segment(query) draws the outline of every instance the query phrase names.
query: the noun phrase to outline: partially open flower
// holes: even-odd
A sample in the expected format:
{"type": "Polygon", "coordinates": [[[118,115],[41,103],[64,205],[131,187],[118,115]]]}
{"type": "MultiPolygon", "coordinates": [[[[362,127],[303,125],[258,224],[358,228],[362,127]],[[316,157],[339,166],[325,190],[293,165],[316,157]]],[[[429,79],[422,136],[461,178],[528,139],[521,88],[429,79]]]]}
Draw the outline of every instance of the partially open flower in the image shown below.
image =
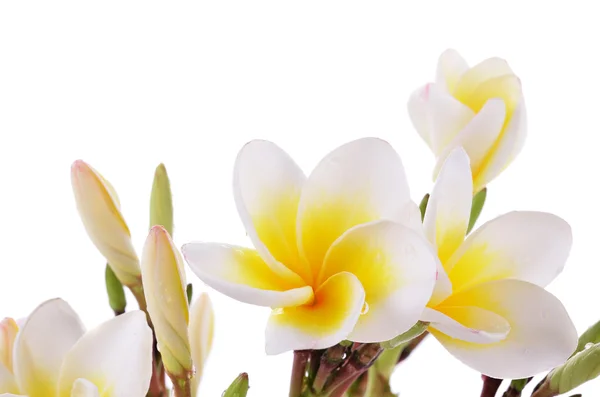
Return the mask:
{"type": "Polygon", "coordinates": [[[401,160],[391,146],[379,139],[365,138],[345,144],[327,155],[307,178],[289,156],[273,143],[265,141],[252,141],[241,150],[236,161],[234,175],[234,195],[239,214],[256,250],[223,244],[191,243],[183,247],[184,256],[194,272],[208,285],[240,301],[273,308],[266,330],[266,350],[271,355],[291,350],[327,348],[345,339],[361,342],[376,342],[390,339],[410,328],[418,319],[430,297],[435,280],[436,257],[420,231],[412,230],[419,218],[417,206],[411,200],[401,160]]]}
{"type": "Polygon", "coordinates": [[[465,238],[471,207],[472,182],[468,156],[463,149],[457,148],[446,159],[430,198],[424,220],[425,233],[435,246],[442,264],[435,292],[421,320],[431,322],[429,330],[449,352],[466,364],[488,376],[496,378],[525,378],[549,369],[565,361],[577,347],[577,333],[571,320],[561,302],[543,288],[555,278],[563,268],[571,247],[572,239],[570,226],[559,217],[548,213],[524,211],[510,212],[488,222],[465,238]]]}
{"type": "Polygon", "coordinates": [[[194,365],[194,375],[191,386],[192,396],[196,396],[203,372],[204,366],[212,348],[214,329],[214,314],[211,302],[208,294],[202,293],[193,303],[190,308],[189,336],[193,363],[194,365]]]}
{"type": "Polygon", "coordinates": [[[427,84],[413,93],[408,104],[409,113],[414,126],[433,152],[437,158],[436,175],[447,156],[455,147],[463,147],[470,156],[474,191],[478,192],[507,167],[522,149],[526,134],[526,112],[519,78],[515,75],[505,60],[498,58],[490,58],[470,68],[462,57],[455,50],[447,50],[439,58],[436,82],[427,84]]]}

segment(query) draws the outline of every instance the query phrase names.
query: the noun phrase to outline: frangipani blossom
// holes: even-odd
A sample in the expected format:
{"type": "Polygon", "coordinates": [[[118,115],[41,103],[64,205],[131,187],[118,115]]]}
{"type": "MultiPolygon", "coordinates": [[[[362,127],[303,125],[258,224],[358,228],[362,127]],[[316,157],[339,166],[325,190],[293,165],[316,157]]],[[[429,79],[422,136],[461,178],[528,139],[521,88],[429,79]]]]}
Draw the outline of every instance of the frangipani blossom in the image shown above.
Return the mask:
{"type": "Polygon", "coordinates": [[[515,75],[505,60],[498,58],[489,58],[470,68],[464,59],[455,50],[446,50],[438,60],[436,83],[430,83],[419,89],[409,98],[408,109],[413,125],[436,156],[437,162],[434,174],[436,175],[447,156],[455,147],[463,147],[470,157],[474,192],[478,192],[503,171],[521,151],[526,137],[526,111],[519,78],[515,75]]]}
{"type": "Polygon", "coordinates": [[[430,198],[424,221],[425,233],[437,249],[443,269],[438,279],[450,281],[451,290],[437,289],[422,317],[423,321],[430,322],[429,330],[449,352],[466,364],[486,375],[496,378],[525,378],[549,369],[565,361],[577,346],[577,333],[571,320],[561,302],[543,288],[555,278],[563,268],[570,251],[572,237],[569,225],[562,219],[549,213],[521,211],[511,212],[489,221],[465,238],[471,207],[472,182],[468,156],[462,148],[457,148],[448,157],[443,166],[430,198]]]}
{"type": "Polygon", "coordinates": [[[268,354],[276,354],[290,350],[327,348],[346,338],[358,342],[376,342],[390,339],[410,328],[419,318],[431,294],[435,279],[436,258],[431,246],[423,237],[417,207],[411,200],[401,160],[389,144],[379,139],[365,138],[345,144],[332,152],[322,160],[308,178],[285,152],[271,142],[256,140],[243,147],[237,158],[234,171],[234,196],[240,217],[256,249],[213,243],[191,243],[183,247],[184,257],[198,277],[217,290],[243,302],[273,308],[266,330],[266,350],[268,354]]]}
{"type": "Polygon", "coordinates": [[[121,213],[119,199],[112,185],[93,168],[81,160],[74,162],[71,168],[71,177],[73,190],[78,211],[87,233],[94,244],[100,252],[106,259],[121,283],[130,287],[138,285],[140,281],[140,268],[138,258],[132,244],[130,231],[121,213]]]}
{"type": "Polygon", "coordinates": [[[12,347],[13,353],[12,368],[7,368],[0,362],[0,374],[10,373],[11,378],[0,377],[0,393],[12,393],[12,395],[34,397],[89,397],[100,396],[111,397],[144,397],[148,389],[152,370],[152,334],[143,312],[133,311],[114,318],[102,324],[93,330],[86,332],[78,316],[67,303],[59,299],[53,299],[43,303],[33,311],[17,334],[12,347]]]}

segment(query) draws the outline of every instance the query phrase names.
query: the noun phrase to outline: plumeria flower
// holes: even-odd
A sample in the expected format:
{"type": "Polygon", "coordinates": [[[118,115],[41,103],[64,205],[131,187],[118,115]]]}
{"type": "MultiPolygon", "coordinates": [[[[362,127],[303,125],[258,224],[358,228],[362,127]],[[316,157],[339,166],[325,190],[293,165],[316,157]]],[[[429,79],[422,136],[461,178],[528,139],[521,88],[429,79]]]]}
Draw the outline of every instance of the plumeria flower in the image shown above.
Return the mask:
{"type": "Polygon", "coordinates": [[[34,310],[20,329],[15,329],[16,324],[8,320],[2,324],[2,334],[11,336],[4,338],[2,348],[3,358],[0,363],[0,392],[12,396],[45,397],[144,397],[148,389],[152,371],[152,334],[143,312],[133,311],[114,318],[87,332],[78,316],[64,300],[54,299],[43,303],[34,310]],[[9,367],[4,359],[7,351],[13,351],[9,367]]]}
{"type": "Polygon", "coordinates": [[[425,232],[430,241],[435,245],[443,268],[438,276],[439,282],[421,320],[430,322],[429,330],[449,352],[466,364],[486,375],[496,378],[525,378],[549,369],[565,361],[577,346],[577,334],[571,319],[560,301],[544,289],[562,270],[570,251],[572,237],[569,225],[562,219],[549,213],[521,211],[511,212],[490,221],[465,238],[471,207],[472,181],[468,155],[462,148],[457,148],[447,157],[430,197],[424,221],[425,232]]]}
{"type": "Polygon", "coordinates": [[[447,156],[454,148],[462,146],[470,156],[474,192],[478,192],[501,173],[512,161],[522,149],[526,135],[526,112],[519,78],[513,72],[505,60],[498,58],[490,58],[470,68],[464,59],[455,50],[447,50],[439,57],[436,82],[427,84],[411,95],[408,105],[409,113],[414,126],[436,156],[437,162],[434,174],[436,175],[447,156]]]}
{"type": "Polygon", "coordinates": [[[234,174],[234,196],[239,215],[256,249],[213,243],[191,243],[183,247],[183,255],[196,275],[210,286],[240,301],[273,309],[266,328],[266,350],[269,355],[291,350],[327,348],[346,338],[358,342],[376,342],[390,339],[410,328],[419,318],[431,294],[435,279],[436,259],[430,245],[418,231],[420,218],[417,207],[411,200],[401,160],[389,144],[379,139],[365,138],[341,146],[325,157],[307,178],[290,157],[272,142],[256,140],[243,147],[236,160],[234,174]]]}

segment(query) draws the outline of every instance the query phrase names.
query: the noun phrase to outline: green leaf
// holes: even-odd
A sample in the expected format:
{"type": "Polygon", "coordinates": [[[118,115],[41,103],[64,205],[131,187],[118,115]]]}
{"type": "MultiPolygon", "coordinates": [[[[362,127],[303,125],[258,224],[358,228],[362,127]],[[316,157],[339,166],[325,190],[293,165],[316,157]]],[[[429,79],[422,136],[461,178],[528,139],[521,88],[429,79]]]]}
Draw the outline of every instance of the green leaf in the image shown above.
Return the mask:
{"type": "Polygon", "coordinates": [[[107,264],[105,271],[105,281],[108,298],[110,307],[114,311],[115,315],[119,315],[125,313],[126,304],[127,304],[123,285],[116,276],[109,264],[107,264]]]}
{"type": "Polygon", "coordinates": [[[188,303],[189,304],[191,304],[191,302],[193,294],[193,285],[190,283],[188,283],[186,288],[186,292],[188,303]]]}
{"type": "Polygon", "coordinates": [[[546,382],[549,382],[549,390],[561,395],[600,375],[600,343],[591,346],[572,357],[564,364],[554,369],[548,374],[546,382]]]}
{"type": "Polygon", "coordinates": [[[586,345],[590,343],[595,344],[600,342],[600,321],[590,327],[580,336],[577,348],[571,357],[577,353],[584,350],[586,345]]]}
{"type": "Polygon", "coordinates": [[[249,387],[249,379],[247,373],[241,373],[232,383],[228,388],[223,394],[222,397],[246,397],[249,387]]]}
{"type": "Polygon", "coordinates": [[[419,205],[419,207],[421,214],[421,222],[422,220],[423,222],[426,211],[426,210],[430,196],[430,194],[429,193],[424,196],[419,205]]]}
{"type": "Polygon", "coordinates": [[[487,194],[487,188],[485,188],[480,191],[473,197],[470,218],[469,223],[467,231],[467,235],[471,231],[475,224],[481,213],[486,200],[487,194]]]}
{"type": "Polygon", "coordinates": [[[415,325],[403,334],[399,335],[392,339],[381,343],[380,345],[385,349],[392,349],[421,335],[428,329],[429,323],[425,322],[418,321],[415,325]]]}
{"type": "Polygon", "coordinates": [[[150,204],[150,228],[156,225],[162,225],[171,237],[173,234],[173,210],[172,197],[169,179],[164,164],[160,164],[156,169],[152,188],[150,204]]]}

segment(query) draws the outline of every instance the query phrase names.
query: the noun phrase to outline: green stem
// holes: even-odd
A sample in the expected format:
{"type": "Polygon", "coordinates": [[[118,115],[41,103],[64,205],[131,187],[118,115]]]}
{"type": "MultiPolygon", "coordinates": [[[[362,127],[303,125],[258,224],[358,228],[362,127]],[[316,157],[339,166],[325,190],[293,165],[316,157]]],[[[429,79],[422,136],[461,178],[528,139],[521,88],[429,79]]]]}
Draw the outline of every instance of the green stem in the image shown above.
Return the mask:
{"type": "Polygon", "coordinates": [[[174,397],[191,397],[191,382],[187,379],[178,379],[173,381],[173,387],[174,397]]]}

